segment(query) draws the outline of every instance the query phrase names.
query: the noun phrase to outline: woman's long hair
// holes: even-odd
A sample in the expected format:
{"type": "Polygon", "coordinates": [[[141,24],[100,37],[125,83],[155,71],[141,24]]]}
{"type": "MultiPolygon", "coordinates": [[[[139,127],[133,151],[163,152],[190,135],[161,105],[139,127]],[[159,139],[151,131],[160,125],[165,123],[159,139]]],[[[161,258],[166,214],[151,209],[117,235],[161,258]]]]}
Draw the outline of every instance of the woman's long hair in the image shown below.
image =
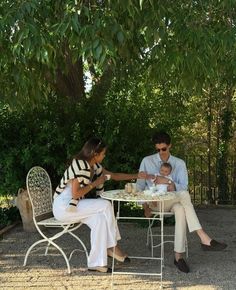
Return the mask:
{"type": "Polygon", "coordinates": [[[96,137],[92,137],[85,143],[81,150],[74,158],[82,160],[86,160],[88,163],[93,158],[96,153],[99,153],[103,151],[107,146],[103,141],[102,139],[96,137]]]}

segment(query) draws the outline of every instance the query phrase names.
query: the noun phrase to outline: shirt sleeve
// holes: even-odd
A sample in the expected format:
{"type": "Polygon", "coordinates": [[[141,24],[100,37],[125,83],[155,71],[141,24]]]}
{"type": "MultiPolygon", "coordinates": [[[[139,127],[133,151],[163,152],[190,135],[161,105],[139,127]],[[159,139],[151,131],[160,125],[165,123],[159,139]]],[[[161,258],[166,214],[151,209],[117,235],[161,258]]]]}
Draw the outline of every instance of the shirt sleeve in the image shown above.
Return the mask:
{"type": "MultiPolygon", "coordinates": [[[[95,172],[96,178],[97,178],[101,176],[103,172],[103,167],[101,166],[102,165],[97,163],[96,166],[96,174],[95,172]]],[[[104,191],[104,184],[99,184],[101,185],[96,186],[96,196],[100,196],[104,191]]]]}
{"type": "MultiPolygon", "coordinates": [[[[142,191],[145,190],[146,186],[146,180],[144,179],[137,179],[136,183],[137,185],[138,190],[142,191]]],[[[146,172],[147,172],[145,159],[143,159],[140,165],[139,172],[143,171],[146,172]]]]}
{"type": "Polygon", "coordinates": [[[188,174],[186,165],[184,161],[180,162],[182,163],[179,163],[176,169],[176,175],[174,179],[175,187],[176,187],[176,191],[188,190],[188,174]]]}

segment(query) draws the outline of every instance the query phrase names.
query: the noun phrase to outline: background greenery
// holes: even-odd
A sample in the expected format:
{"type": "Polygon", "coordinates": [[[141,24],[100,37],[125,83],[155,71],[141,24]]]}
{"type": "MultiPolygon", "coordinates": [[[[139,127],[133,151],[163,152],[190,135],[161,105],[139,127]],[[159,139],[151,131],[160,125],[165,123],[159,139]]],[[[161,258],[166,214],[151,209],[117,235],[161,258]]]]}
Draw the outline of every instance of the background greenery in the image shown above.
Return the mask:
{"type": "MultiPolygon", "coordinates": [[[[123,1],[78,0],[52,1],[22,0],[14,1],[2,0],[0,4],[0,195],[15,195],[20,187],[25,187],[25,177],[31,166],[40,165],[46,168],[52,178],[53,186],[56,186],[70,156],[77,152],[88,137],[95,135],[102,137],[110,145],[104,165],[111,171],[137,172],[142,157],[155,151],[151,143],[151,136],[156,129],[167,129],[173,137],[173,153],[183,157],[188,163],[191,187],[198,186],[205,189],[204,197],[208,202],[235,203],[236,181],[235,153],[236,149],[235,119],[236,33],[236,0],[214,1],[161,1],[157,0],[123,1]],[[212,196],[212,188],[217,189],[217,194],[212,196]]],[[[124,185],[109,183],[108,187],[116,187],[124,185]]]]}

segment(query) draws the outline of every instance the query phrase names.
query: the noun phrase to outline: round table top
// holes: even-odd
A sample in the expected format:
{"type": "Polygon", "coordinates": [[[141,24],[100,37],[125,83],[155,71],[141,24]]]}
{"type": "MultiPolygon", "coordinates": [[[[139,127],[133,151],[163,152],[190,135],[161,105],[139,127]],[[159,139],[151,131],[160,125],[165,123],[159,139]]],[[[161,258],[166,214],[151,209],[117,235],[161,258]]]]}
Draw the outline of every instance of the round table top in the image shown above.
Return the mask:
{"type": "Polygon", "coordinates": [[[161,193],[146,194],[143,192],[128,193],[121,189],[117,189],[115,190],[104,191],[101,195],[102,198],[110,200],[120,201],[139,202],[141,202],[162,201],[174,199],[176,197],[175,192],[168,192],[160,194],[161,193]]]}

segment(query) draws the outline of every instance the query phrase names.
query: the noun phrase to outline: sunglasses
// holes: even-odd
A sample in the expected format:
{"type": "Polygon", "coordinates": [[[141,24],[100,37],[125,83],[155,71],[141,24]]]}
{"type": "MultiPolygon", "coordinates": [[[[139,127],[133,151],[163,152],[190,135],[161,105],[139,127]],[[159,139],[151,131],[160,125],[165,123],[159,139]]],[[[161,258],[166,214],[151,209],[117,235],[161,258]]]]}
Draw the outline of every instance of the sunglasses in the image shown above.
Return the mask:
{"type": "Polygon", "coordinates": [[[161,148],[159,149],[158,147],[157,152],[163,151],[164,153],[167,149],[167,147],[163,147],[165,148],[161,148]]]}

